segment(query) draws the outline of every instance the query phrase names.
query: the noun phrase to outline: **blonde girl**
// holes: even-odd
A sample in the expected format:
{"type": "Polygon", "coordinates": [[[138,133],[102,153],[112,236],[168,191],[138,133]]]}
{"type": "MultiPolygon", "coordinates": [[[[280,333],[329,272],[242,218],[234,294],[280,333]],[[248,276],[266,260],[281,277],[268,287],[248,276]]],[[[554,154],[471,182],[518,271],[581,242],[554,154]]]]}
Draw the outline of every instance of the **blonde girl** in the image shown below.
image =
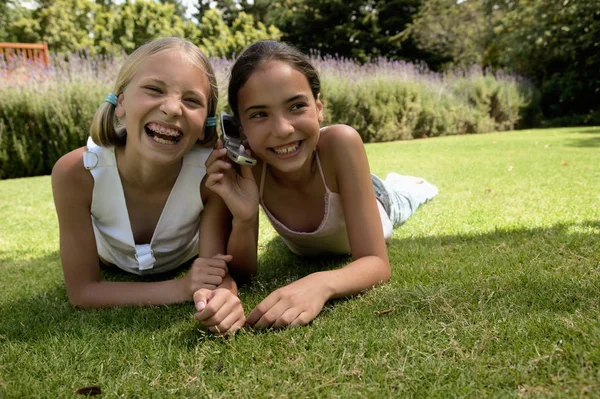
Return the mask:
{"type": "Polygon", "coordinates": [[[73,306],[87,308],[130,305],[158,305],[192,301],[194,293],[202,293],[204,300],[198,307],[197,319],[214,331],[223,333],[237,330],[245,323],[244,312],[237,295],[237,287],[228,272],[227,262],[234,269],[253,269],[256,262],[255,232],[247,228],[256,218],[256,209],[225,203],[218,193],[219,187],[210,177],[215,157],[210,155],[216,139],[215,115],[218,98],[215,75],[207,57],[193,44],[178,38],[162,38],[143,45],[128,57],[121,69],[114,89],[97,111],[93,120],[87,145],[63,156],[56,164],[52,173],[53,192],[59,223],[61,260],[68,297],[73,306]],[[191,268],[183,278],[151,282],[118,282],[101,280],[100,265],[114,266],[137,275],[159,274],[192,263],[191,268]]]}

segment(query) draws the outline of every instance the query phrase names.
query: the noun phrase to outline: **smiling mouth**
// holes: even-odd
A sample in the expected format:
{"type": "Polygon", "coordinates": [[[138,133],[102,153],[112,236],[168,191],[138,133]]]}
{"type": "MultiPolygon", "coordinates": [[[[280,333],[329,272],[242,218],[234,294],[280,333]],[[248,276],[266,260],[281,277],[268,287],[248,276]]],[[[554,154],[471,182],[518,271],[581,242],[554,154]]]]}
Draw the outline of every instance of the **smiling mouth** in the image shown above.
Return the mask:
{"type": "Polygon", "coordinates": [[[270,150],[278,155],[287,155],[291,154],[295,152],[299,149],[302,144],[302,140],[286,144],[281,146],[268,148],[270,150]]]}
{"type": "Polygon", "coordinates": [[[183,136],[181,131],[177,129],[166,127],[154,122],[144,125],[145,133],[153,140],[161,144],[173,145],[178,143],[182,136],[183,136]]]}

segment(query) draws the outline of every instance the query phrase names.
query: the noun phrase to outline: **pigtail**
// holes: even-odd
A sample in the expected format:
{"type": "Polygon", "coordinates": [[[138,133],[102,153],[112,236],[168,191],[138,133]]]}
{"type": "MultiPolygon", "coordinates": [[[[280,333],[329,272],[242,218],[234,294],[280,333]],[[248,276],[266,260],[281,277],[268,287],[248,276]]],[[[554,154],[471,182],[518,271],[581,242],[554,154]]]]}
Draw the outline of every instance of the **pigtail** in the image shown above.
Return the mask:
{"type": "Polygon", "coordinates": [[[124,128],[116,128],[115,123],[115,111],[116,107],[111,103],[105,101],[97,110],[92,121],[90,129],[90,135],[93,141],[98,145],[108,147],[123,144],[125,140],[124,135],[124,128]]]}
{"type": "Polygon", "coordinates": [[[214,147],[218,138],[216,124],[217,116],[207,117],[205,124],[204,131],[204,139],[198,141],[198,144],[204,147],[214,147]]]}
{"type": "MultiPolygon", "coordinates": [[[[197,144],[204,147],[213,148],[216,144],[218,138],[217,129],[217,123],[218,117],[216,117],[218,100],[218,89],[216,77],[212,66],[208,60],[204,55],[203,60],[205,59],[204,66],[207,77],[211,86],[211,94],[208,102],[207,113],[204,129],[204,137],[202,140],[198,140],[197,144]]],[[[203,53],[199,53],[203,56],[203,53]]]]}

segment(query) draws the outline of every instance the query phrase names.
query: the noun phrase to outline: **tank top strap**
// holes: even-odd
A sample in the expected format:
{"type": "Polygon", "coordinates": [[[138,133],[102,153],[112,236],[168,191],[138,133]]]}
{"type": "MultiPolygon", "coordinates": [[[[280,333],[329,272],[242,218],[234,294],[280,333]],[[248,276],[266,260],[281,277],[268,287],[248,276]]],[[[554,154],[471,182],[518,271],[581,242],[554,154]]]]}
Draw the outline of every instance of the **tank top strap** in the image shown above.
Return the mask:
{"type": "Polygon", "coordinates": [[[326,181],[324,175],[321,164],[320,159],[318,153],[318,151],[315,151],[316,159],[319,171],[326,191],[328,194],[330,191],[326,181]]]}
{"type": "MultiPolygon", "coordinates": [[[[330,193],[330,190],[325,179],[320,160],[318,153],[318,151],[315,151],[316,160],[320,175],[322,179],[325,189],[327,193],[330,193]]],[[[266,162],[263,162],[263,165],[261,173],[261,179],[259,187],[259,197],[262,202],[266,172],[266,162]]]]}
{"type": "Polygon", "coordinates": [[[114,147],[103,147],[98,145],[89,137],[86,144],[87,150],[83,155],[83,163],[85,168],[89,170],[94,174],[93,170],[97,167],[116,166],[116,159],[114,151],[114,147]]]}
{"type": "Polygon", "coordinates": [[[259,189],[259,197],[262,202],[263,195],[264,185],[266,174],[266,162],[263,162],[262,164],[261,179],[259,189]]]}

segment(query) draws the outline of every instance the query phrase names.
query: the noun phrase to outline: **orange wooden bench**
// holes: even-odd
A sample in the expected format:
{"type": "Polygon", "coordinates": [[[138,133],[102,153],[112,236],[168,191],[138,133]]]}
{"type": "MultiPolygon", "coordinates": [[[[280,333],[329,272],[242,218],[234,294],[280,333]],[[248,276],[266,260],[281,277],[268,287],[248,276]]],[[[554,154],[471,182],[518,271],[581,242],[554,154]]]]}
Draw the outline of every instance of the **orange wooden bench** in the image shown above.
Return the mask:
{"type": "Polygon", "coordinates": [[[43,79],[43,75],[39,73],[41,68],[50,67],[50,60],[47,43],[38,44],[28,43],[14,43],[0,42],[0,82],[13,83],[26,83],[35,80],[43,79]]]}
{"type": "Polygon", "coordinates": [[[50,60],[47,43],[43,42],[42,44],[24,43],[14,43],[0,42],[0,56],[6,65],[10,67],[12,65],[18,64],[22,62],[22,65],[26,65],[28,62],[38,64],[44,66],[50,66],[50,60]]]}

